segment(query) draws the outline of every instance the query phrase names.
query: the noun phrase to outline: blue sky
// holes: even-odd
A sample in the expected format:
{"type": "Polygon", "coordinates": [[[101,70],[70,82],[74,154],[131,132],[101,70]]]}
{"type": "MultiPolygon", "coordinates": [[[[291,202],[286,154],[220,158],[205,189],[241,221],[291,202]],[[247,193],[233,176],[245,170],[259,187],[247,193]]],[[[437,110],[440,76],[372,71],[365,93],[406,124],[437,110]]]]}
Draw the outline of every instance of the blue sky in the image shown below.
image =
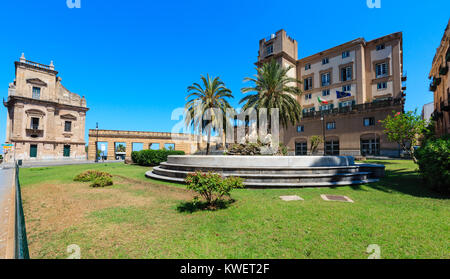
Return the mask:
{"type": "MultiPolygon", "coordinates": [[[[176,122],[170,120],[172,109],[184,106],[187,86],[199,80],[201,74],[219,75],[235,95],[234,106],[243,95],[239,91],[244,85],[243,78],[254,74],[254,63],[257,59],[258,41],[282,28],[299,43],[299,58],[304,57],[360,37],[369,40],[402,30],[404,38],[404,68],[408,75],[406,109],[410,110],[432,101],[432,94],[428,90],[428,74],[435,51],[439,44],[450,15],[450,0],[421,1],[381,0],[381,9],[368,9],[366,0],[276,1],[195,1],[81,0],[81,9],[68,9],[65,0],[18,0],[0,2],[0,97],[7,98],[8,83],[14,80],[14,63],[24,51],[27,59],[46,64],[53,60],[65,86],[70,90],[86,97],[90,110],[87,115],[86,132],[98,122],[101,129],[137,130],[152,131],[169,131],[176,122]]],[[[5,141],[6,111],[2,104],[0,111],[0,142],[5,141]]]]}

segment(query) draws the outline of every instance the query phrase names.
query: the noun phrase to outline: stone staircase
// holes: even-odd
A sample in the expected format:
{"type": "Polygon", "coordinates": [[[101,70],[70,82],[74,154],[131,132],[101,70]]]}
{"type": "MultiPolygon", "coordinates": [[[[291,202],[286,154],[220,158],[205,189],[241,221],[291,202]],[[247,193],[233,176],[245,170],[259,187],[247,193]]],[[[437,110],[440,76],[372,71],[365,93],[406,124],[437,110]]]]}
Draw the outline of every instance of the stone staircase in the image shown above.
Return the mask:
{"type": "Polygon", "coordinates": [[[220,167],[214,166],[178,164],[174,163],[165,162],[158,166],[153,168],[153,170],[146,172],[146,176],[150,178],[172,182],[183,183],[186,176],[190,173],[197,171],[218,173],[224,176],[235,176],[243,178],[245,186],[250,188],[285,187],[328,187],[364,184],[378,181],[376,173],[372,171],[372,168],[381,167],[376,165],[358,165],[336,166],[316,166],[308,167],[304,166],[300,167],[278,166],[274,167],[252,166],[239,167],[225,166],[220,167]]]}

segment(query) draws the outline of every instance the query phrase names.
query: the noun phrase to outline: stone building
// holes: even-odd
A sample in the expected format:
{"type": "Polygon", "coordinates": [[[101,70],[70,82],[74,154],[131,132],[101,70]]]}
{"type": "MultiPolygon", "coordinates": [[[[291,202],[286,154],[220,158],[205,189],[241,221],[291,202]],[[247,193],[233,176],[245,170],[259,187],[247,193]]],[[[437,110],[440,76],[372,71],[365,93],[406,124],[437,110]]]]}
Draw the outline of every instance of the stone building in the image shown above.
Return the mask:
{"type": "Polygon", "coordinates": [[[283,29],[268,38],[260,40],[259,47],[257,66],[274,59],[284,67],[293,66],[288,75],[303,82],[297,85],[302,89],[303,95],[297,99],[303,109],[303,116],[301,122],[297,126],[289,128],[282,132],[281,139],[287,146],[291,154],[302,155],[311,154],[311,136],[325,136],[325,144],[319,145],[319,154],[324,153],[332,155],[366,155],[399,156],[400,152],[398,144],[389,141],[383,132],[383,128],[378,121],[395,112],[403,111],[404,100],[406,87],[402,87],[402,82],[406,81],[403,70],[402,33],[395,33],[370,41],[360,38],[298,60],[298,42],[287,35],[283,29]]]}
{"type": "Polygon", "coordinates": [[[85,98],[69,91],[61,84],[61,80],[52,62],[48,65],[38,63],[26,60],[23,54],[20,60],[15,63],[15,81],[9,85],[8,97],[4,104],[7,109],[6,143],[14,144],[14,150],[5,154],[5,161],[20,160],[48,160],[73,159],[86,159],[85,144],[85,117],[88,110],[85,98]]]}
{"type": "Polygon", "coordinates": [[[449,70],[450,56],[450,19],[445,30],[439,47],[437,48],[436,53],[433,59],[432,67],[428,77],[431,79],[430,88],[434,95],[434,110],[432,117],[436,122],[436,135],[441,136],[450,133],[450,114],[449,116],[450,108],[449,102],[450,96],[450,80],[448,70],[449,70]]]}

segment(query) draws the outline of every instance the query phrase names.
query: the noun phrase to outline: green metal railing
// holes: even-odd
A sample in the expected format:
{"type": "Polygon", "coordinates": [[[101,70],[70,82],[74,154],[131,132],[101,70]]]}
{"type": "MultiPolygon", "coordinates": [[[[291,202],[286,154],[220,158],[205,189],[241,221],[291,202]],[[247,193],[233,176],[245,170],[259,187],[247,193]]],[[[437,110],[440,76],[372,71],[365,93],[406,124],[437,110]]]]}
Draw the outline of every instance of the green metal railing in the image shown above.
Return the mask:
{"type": "Polygon", "coordinates": [[[25,222],[24,214],[23,210],[21,193],[19,175],[19,166],[16,162],[15,168],[16,176],[15,174],[16,191],[16,195],[15,204],[16,208],[15,217],[15,259],[29,259],[29,254],[25,222]]]}

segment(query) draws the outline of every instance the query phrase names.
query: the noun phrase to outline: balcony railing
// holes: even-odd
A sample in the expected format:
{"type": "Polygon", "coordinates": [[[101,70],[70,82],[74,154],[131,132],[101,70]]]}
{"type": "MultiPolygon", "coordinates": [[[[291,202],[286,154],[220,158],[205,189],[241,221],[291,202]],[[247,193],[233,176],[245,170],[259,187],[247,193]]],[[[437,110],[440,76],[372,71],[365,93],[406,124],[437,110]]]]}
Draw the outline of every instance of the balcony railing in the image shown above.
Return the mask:
{"type": "Polygon", "coordinates": [[[320,111],[311,111],[303,114],[303,118],[319,117],[323,115],[337,114],[355,112],[360,112],[380,108],[392,106],[397,105],[402,105],[402,98],[398,98],[394,99],[389,97],[388,99],[380,101],[375,101],[370,103],[366,103],[355,105],[343,107],[320,111]]]}
{"type": "Polygon", "coordinates": [[[50,70],[54,70],[54,66],[42,64],[40,63],[27,60],[22,60],[21,62],[25,64],[33,66],[39,68],[50,70]]]}

